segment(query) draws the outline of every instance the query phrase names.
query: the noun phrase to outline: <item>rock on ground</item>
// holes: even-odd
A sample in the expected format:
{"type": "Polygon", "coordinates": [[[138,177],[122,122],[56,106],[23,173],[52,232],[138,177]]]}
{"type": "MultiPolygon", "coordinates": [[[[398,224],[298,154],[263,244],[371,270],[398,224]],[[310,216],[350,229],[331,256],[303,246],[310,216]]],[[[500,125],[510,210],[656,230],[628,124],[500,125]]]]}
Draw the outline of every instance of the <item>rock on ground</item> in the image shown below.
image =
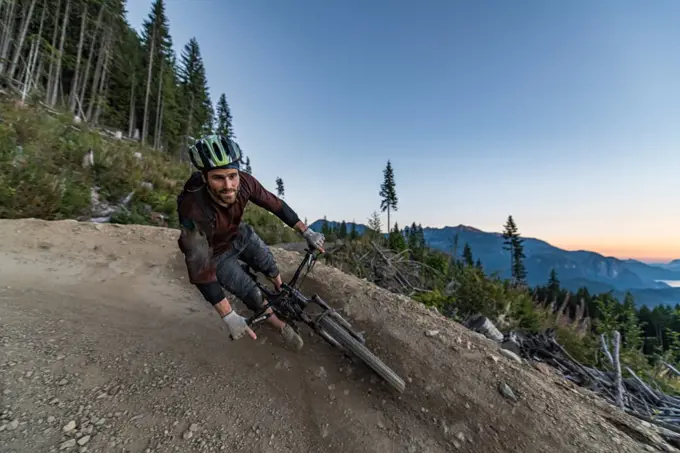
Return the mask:
{"type": "MultiPolygon", "coordinates": [[[[496,344],[402,296],[398,296],[318,263],[302,285],[305,292],[318,294],[365,332],[368,346],[408,382],[404,394],[396,394],[362,366],[351,364],[321,339],[304,333],[305,347],[299,354],[286,350],[275,332],[264,326],[257,330],[258,340],[229,341],[224,325],[194,287],[188,284],[175,230],[140,226],[97,225],[70,221],[49,222],[30,220],[0,220],[0,385],[3,389],[0,406],[0,452],[220,452],[225,451],[280,452],[320,451],[333,452],[562,452],[566,453],[672,451],[651,429],[585,391],[566,384],[556,385],[557,378],[503,356],[496,344]]],[[[297,252],[273,250],[283,272],[289,277],[302,257],[297,252]]]]}

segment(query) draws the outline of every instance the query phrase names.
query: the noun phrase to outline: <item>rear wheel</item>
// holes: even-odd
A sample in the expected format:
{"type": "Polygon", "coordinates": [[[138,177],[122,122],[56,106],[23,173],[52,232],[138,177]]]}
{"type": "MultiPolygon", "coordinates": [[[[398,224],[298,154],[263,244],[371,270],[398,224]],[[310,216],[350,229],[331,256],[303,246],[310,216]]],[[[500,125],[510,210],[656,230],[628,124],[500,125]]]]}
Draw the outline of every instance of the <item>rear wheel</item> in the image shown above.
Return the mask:
{"type": "Polygon", "coordinates": [[[330,336],[344,348],[362,361],[381,377],[391,386],[399,392],[403,392],[405,388],[405,383],[400,377],[377,357],[363,344],[355,338],[335,321],[327,316],[324,316],[319,322],[319,326],[330,336]]]}

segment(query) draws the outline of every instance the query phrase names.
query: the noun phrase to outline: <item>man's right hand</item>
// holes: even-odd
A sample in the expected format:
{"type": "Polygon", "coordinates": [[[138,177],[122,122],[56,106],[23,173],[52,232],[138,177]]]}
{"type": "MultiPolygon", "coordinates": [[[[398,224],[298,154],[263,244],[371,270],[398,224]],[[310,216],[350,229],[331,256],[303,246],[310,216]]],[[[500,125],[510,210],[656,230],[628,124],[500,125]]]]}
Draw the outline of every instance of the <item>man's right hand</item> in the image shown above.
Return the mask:
{"type": "Polygon", "coordinates": [[[247,324],[245,318],[239,315],[232,309],[229,313],[222,318],[227,325],[231,338],[235,340],[241,338],[244,333],[248,333],[251,338],[255,340],[257,336],[247,324]]]}

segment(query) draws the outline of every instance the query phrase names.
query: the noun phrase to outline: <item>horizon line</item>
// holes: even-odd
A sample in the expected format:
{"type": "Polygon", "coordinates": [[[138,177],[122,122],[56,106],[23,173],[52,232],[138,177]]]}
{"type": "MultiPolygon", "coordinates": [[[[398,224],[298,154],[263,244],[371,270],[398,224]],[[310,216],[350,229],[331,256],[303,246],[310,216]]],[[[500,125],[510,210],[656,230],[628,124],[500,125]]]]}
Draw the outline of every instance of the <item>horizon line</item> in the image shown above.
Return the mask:
{"type": "MultiPolygon", "coordinates": [[[[521,239],[530,239],[546,243],[555,248],[568,252],[580,252],[595,253],[604,257],[616,259],[623,261],[628,260],[634,260],[642,262],[646,264],[668,264],[669,262],[680,258],[672,256],[662,257],[657,256],[655,257],[635,255],[614,255],[610,253],[606,253],[591,249],[576,247],[569,247],[557,245],[547,240],[532,236],[525,236],[520,234],[521,239]]],[[[483,230],[479,228],[464,224],[439,226],[439,223],[435,226],[427,225],[423,225],[419,223],[424,228],[428,228],[432,230],[443,230],[447,228],[468,228],[486,234],[502,235],[503,232],[483,230]]],[[[342,223],[360,225],[369,228],[365,223],[353,221],[325,219],[328,223],[342,223]]],[[[322,217],[310,223],[311,224],[320,221],[325,221],[322,217]]],[[[387,232],[380,232],[387,235],[387,232]]],[[[409,227],[412,223],[407,225],[409,227]]]]}

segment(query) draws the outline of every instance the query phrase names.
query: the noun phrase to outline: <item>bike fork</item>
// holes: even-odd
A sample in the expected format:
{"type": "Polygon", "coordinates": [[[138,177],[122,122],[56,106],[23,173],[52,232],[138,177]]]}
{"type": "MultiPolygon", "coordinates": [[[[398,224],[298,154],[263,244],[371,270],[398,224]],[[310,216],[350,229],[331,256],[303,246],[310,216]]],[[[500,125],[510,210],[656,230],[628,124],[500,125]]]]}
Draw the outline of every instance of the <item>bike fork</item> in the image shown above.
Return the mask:
{"type": "Polygon", "coordinates": [[[346,331],[356,339],[363,344],[365,344],[365,340],[361,334],[354,331],[351,325],[348,321],[343,318],[338,312],[329,306],[322,300],[316,295],[312,296],[312,300],[326,310],[321,314],[317,320],[317,324],[321,318],[325,316],[329,316],[339,323],[346,331]]]}

